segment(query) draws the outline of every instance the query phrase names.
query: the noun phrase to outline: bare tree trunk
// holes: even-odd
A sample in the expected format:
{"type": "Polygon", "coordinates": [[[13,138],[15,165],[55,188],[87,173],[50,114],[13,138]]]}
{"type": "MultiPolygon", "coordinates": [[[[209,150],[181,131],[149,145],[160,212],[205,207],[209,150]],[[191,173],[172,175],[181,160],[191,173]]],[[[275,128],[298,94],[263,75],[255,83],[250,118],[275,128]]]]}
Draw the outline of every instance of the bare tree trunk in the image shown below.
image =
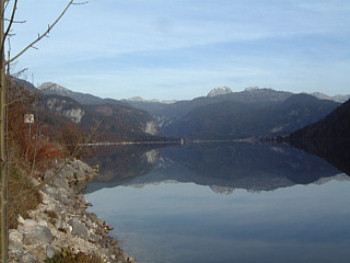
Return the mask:
{"type": "Polygon", "coordinates": [[[0,95],[0,164],[1,186],[0,195],[1,193],[0,207],[1,217],[0,222],[1,234],[0,238],[1,242],[1,262],[6,263],[8,259],[8,218],[7,214],[8,194],[8,174],[7,167],[6,144],[6,140],[5,136],[6,130],[6,90],[5,69],[6,65],[4,52],[5,48],[4,37],[5,39],[4,30],[5,0],[0,0],[0,41],[1,45],[0,62],[0,86],[1,90],[0,95]]]}
{"type": "MultiPolygon", "coordinates": [[[[59,22],[71,5],[76,5],[85,4],[86,2],[77,3],[73,2],[76,0],[69,0],[66,6],[61,13],[52,24],[48,26],[47,30],[27,45],[16,55],[6,61],[5,54],[5,40],[9,37],[12,25],[16,21],[14,20],[17,7],[18,0],[14,0],[10,11],[10,19],[6,20],[5,17],[5,10],[10,1],[11,0],[0,0],[0,90],[0,165],[0,222],[0,263],[6,263],[8,260],[8,218],[7,209],[9,201],[8,198],[8,182],[9,178],[7,148],[7,140],[6,136],[7,130],[7,91],[6,68],[9,68],[11,63],[21,56],[43,38],[48,35],[54,26],[59,22]],[[5,30],[5,19],[8,23],[5,30]]],[[[8,77],[10,77],[10,73],[8,71],[8,77]]]]}

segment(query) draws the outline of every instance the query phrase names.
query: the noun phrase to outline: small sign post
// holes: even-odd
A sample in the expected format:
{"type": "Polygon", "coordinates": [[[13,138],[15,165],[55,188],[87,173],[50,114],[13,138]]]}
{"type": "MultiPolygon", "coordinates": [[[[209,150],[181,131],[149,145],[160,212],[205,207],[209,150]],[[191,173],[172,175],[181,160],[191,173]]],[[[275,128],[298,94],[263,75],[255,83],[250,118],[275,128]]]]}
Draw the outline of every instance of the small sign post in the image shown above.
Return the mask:
{"type": "Polygon", "coordinates": [[[29,124],[33,124],[34,122],[34,114],[25,114],[24,117],[24,123],[29,124]]]}
{"type": "Polygon", "coordinates": [[[29,133],[31,139],[31,127],[34,122],[34,114],[25,114],[24,117],[24,122],[25,124],[29,124],[29,133]]]}
{"type": "MultiPolygon", "coordinates": [[[[31,127],[34,122],[34,114],[29,113],[24,115],[24,122],[25,124],[29,124],[29,140],[33,139],[32,138],[31,133],[31,128],[33,127],[31,127]]],[[[26,156],[26,160],[28,160],[28,154],[29,144],[27,144],[26,156]]]]}

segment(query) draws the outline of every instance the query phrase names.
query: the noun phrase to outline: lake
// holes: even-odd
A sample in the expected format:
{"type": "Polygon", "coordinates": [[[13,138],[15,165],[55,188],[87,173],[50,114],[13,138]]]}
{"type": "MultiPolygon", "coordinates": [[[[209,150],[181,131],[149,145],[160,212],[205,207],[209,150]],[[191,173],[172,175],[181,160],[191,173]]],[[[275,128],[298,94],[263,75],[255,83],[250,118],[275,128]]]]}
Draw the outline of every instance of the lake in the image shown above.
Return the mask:
{"type": "Polygon", "coordinates": [[[195,144],[178,147],[159,148],[145,147],[128,147],[116,149],[102,149],[86,161],[92,164],[100,164],[101,175],[88,185],[85,191],[85,198],[94,205],[88,210],[97,214],[116,229],[110,233],[119,240],[121,246],[141,263],[168,263],[262,262],[350,262],[350,177],[321,158],[286,145],[235,143],[221,143],[216,144],[195,144]]]}

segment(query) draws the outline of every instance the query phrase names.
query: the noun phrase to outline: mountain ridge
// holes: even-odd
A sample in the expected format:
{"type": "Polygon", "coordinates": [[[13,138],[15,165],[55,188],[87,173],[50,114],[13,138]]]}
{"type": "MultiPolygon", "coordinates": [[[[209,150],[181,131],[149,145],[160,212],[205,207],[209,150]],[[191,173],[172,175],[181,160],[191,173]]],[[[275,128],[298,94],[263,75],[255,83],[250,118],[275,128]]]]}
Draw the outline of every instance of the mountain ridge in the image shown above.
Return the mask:
{"type": "MultiPolygon", "coordinates": [[[[243,91],[234,92],[228,87],[215,88],[210,91],[207,96],[198,97],[191,100],[178,101],[170,103],[166,103],[154,100],[146,101],[139,97],[129,100],[102,99],[94,95],[71,91],[55,83],[47,82],[39,86],[41,93],[47,96],[54,94],[67,97],[76,101],[81,106],[74,106],[61,98],[60,110],[63,116],[70,116],[70,120],[76,123],[87,123],[83,115],[90,111],[90,119],[98,116],[104,120],[105,129],[109,134],[125,129],[124,136],[128,136],[128,129],[130,134],[134,134],[138,130],[151,135],[164,134],[165,136],[204,139],[233,139],[238,138],[282,135],[317,121],[322,118],[339,105],[328,98],[320,100],[321,93],[311,95],[303,93],[299,94],[283,91],[277,91],[270,88],[261,88],[255,87],[247,88],[243,91]],[[143,124],[136,127],[128,124],[135,121],[143,124]],[[67,110],[67,105],[71,105],[70,111],[67,110]],[[120,116],[116,119],[110,115],[120,116]]],[[[48,108],[53,108],[55,100],[51,97],[48,108]]]]}
{"type": "Polygon", "coordinates": [[[296,139],[304,139],[308,138],[319,139],[330,139],[337,138],[350,139],[350,100],[349,100],[338,107],[323,119],[317,122],[308,125],[299,130],[295,131],[291,134],[291,138],[296,139]]]}
{"type": "Polygon", "coordinates": [[[221,102],[205,105],[196,108],[183,117],[175,121],[163,129],[165,135],[189,138],[210,139],[210,138],[225,139],[233,139],[249,137],[270,136],[286,134],[313,122],[317,121],[325,116],[339,105],[338,103],[325,100],[320,100],[310,95],[304,94],[296,94],[288,97],[287,99],[278,101],[267,101],[259,100],[243,102],[233,102],[228,100],[221,102]]]}
{"type": "MultiPolygon", "coordinates": [[[[93,104],[93,102],[97,104],[105,100],[111,100],[115,102],[146,102],[153,103],[170,104],[178,102],[186,102],[195,100],[207,97],[214,97],[224,95],[235,96],[234,94],[250,93],[273,92],[279,92],[289,94],[297,94],[292,92],[284,91],[280,91],[270,88],[250,87],[246,88],[241,91],[234,91],[229,87],[226,86],[222,87],[217,87],[210,90],[206,96],[199,96],[191,99],[183,100],[177,100],[173,99],[169,100],[160,100],[156,98],[152,99],[144,99],[139,96],[135,96],[130,98],[124,99],[102,98],[92,94],[88,93],[76,92],[71,90],[64,87],[59,84],[52,82],[45,82],[40,85],[36,88],[45,93],[52,93],[60,95],[69,96],[73,97],[74,99],[83,104],[93,104]],[[86,97],[90,97],[90,101],[88,98],[79,98],[79,96],[86,97]]],[[[303,92],[303,93],[311,95],[319,99],[324,100],[332,100],[336,102],[343,103],[350,99],[350,94],[340,94],[332,96],[319,92],[315,92],[309,93],[303,92]]],[[[30,83],[24,80],[16,78],[16,82],[27,82],[26,86],[30,85],[35,86],[30,83]]]]}
{"type": "Polygon", "coordinates": [[[152,140],[163,137],[152,116],[148,112],[133,108],[128,104],[114,100],[102,99],[92,95],[74,92],[57,84],[48,82],[40,86],[39,90],[33,85],[25,80],[13,79],[13,83],[18,86],[28,90],[34,95],[38,97],[38,115],[36,118],[53,126],[57,125],[61,126],[65,122],[72,122],[88,133],[95,129],[94,140],[134,140],[152,140]]]}

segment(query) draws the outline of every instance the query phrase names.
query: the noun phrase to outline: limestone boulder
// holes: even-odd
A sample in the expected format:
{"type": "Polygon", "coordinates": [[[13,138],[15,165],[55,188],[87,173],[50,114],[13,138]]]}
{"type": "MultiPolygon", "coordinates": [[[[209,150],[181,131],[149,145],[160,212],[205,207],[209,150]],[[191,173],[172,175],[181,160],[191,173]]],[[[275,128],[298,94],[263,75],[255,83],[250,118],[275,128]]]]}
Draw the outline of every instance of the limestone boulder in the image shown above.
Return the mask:
{"type": "Polygon", "coordinates": [[[53,236],[49,228],[44,226],[38,225],[31,227],[26,229],[26,230],[23,235],[23,242],[25,245],[29,245],[42,244],[42,243],[46,244],[50,243],[53,239],[53,236]]]}

